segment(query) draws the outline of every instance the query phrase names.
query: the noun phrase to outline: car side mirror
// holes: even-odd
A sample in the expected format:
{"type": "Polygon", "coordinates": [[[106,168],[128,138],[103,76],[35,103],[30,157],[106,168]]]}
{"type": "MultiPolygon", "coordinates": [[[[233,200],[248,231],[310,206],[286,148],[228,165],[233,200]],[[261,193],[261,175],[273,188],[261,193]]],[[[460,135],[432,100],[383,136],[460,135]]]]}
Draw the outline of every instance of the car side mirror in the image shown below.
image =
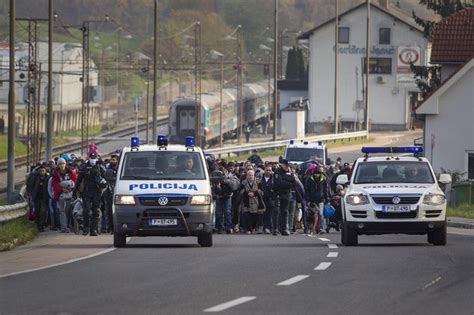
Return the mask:
{"type": "Polygon", "coordinates": [[[336,180],[336,184],[345,185],[349,183],[349,180],[347,174],[342,174],[338,176],[336,180]]]}
{"type": "Polygon", "coordinates": [[[450,174],[440,174],[438,181],[439,183],[444,184],[446,185],[451,183],[452,182],[452,178],[450,174]]]}

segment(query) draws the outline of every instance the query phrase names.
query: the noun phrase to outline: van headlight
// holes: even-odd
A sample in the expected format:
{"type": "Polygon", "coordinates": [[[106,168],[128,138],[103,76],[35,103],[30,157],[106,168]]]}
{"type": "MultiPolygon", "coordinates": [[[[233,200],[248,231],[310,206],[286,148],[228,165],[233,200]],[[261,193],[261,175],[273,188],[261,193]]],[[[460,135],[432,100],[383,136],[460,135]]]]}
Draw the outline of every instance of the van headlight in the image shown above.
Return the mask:
{"type": "Polygon", "coordinates": [[[191,203],[191,205],[209,205],[211,202],[211,196],[209,195],[194,195],[196,196],[192,196],[191,203]]]}
{"type": "Polygon", "coordinates": [[[369,203],[369,199],[367,195],[361,194],[349,194],[351,195],[347,195],[346,200],[347,203],[351,205],[360,205],[367,204],[369,203]]]}
{"type": "Polygon", "coordinates": [[[445,203],[446,199],[444,195],[440,194],[426,194],[423,199],[423,203],[429,205],[441,205],[445,203]]]}
{"type": "Polygon", "coordinates": [[[133,195],[116,195],[115,198],[115,204],[120,205],[135,205],[135,199],[133,195]]]}

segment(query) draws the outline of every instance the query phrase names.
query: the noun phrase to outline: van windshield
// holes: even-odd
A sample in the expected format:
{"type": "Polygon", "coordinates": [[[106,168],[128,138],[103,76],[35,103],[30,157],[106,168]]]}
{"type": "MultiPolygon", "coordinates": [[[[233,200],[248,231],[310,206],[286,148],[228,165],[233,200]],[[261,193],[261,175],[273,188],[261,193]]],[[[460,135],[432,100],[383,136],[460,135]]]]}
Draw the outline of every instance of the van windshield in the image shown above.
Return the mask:
{"type": "Polygon", "coordinates": [[[136,179],[145,180],[178,180],[182,179],[191,180],[205,180],[205,169],[200,154],[196,152],[157,151],[139,151],[137,152],[127,152],[123,160],[121,179],[126,180],[132,180],[136,179]]]}
{"type": "Polygon", "coordinates": [[[428,163],[424,162],[398,161],[380,161],[376,162],[363,162],[359,163],[356,172],[354,182],[355,184],[372,183],[434,183],[434,179],[428,163]]]}
{"type": "Polygon", "coordinates": [[[315,160],[323,160],[324,153],[324,149],[310,148],[287,148],[286,153],[285,159],[289,161],[294,161],[303,162],[305,161],[314,159],[315,160]]]}

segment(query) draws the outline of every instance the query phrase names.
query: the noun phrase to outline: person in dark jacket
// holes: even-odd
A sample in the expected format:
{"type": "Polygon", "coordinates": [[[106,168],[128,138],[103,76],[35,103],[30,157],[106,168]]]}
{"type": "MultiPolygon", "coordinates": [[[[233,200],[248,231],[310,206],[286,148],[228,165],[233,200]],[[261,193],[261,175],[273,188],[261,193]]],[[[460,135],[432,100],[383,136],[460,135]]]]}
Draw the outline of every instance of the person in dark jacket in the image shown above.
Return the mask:
{"type": "Polygon", "coordinates": [[[275,206],[275,196],[273,190],[273,171],[271,165],[267,165],[265,168],[264,173],[260,182],[260,189],[263,193],[263,200],[265,204],[266,209],[264,213],[263,220],[264,234],[270,234],[272,229],[272,218],[273,210],[275,206]]]}
{"type": "Polygon", "coordinates": [[[321,168],[317,167],[313,172],[313,174],[306,179],[305,186],[305,195],[307,203],[316,205],[316,206],[319,211],[320,228],[318,232],[322,232],[322,230],[326,227],[324,220],[321,220],[321,213],[323,209],[324,205],[330,201],[329,197],[327,180],[323,174],[321,168]]]}
{"type": "Polygon", "coordinates": [[[98,236],[98,226],[100,214],[100,205],[102,193],[105,188],[107,188],[107,182],[104,177],[105,175],[105,168],[99,161],[97,153],[93,152],[89,156],[89,160],[82,164],[79,170],[76,186],[76,191],[79,192],[83,200],[84,214],[83,212],[84,228],[83,235],[88,235],[90,230],[90,236],[98,236]]]}
{"type": "Polygon", "coordinates": [[[220,234],[225,231],[228,235],[232,233],[232,197],[235,191],[237,191],[240,185],[239,179],[232,173],[227,171],[225,163],[223,163],[220,170],[217,170],[212,173],[215,180],[212,186],[213,196],[214,194],[216,202],[215,221],[215,230],[220,234]]]}
{"type": "Polygon", "coordinates": [[[48,199],[49,201],[48,187],[49,175],[47,172],[46,167],[43,165],[39,167],[39,168],[37,173],[34,178],[33,183],[32,192],[31,196],[34,204],[35,214],[35,219],[37,227],[40,232],[44,232],[44,226],[46,222],[47,215],[48,199]]]}
{"type": "Polygon", "coordinates": [[[119,157],[117,154],[112,154],[109,163],[105,165],[107,172],[111,175],[106,177],[107,183],[108,181],[108,186],[104,193],[104,197],[103,198],[104,202],[105,210],[104,216],[106,221],[107,227],[107,232],[113,232],[113,219],[112,221],[113,216],[112,212],[113,196],[115,186],[115,182],[118,169],[119,157]]]}
{"type": "Polygon", "coordinates": [[[278,235],[278,232],[286,236],[290,235],[288,227],[288,217],[290,194],[291,190],[295,187],[296,180],[295,179],[295,175],[291,173],[289,167],[289,163],[287,160],[280,157],[280,166],[275,172],[273,178],[273,190],[277,197],[279,203],[279,207],[274,209],[272,217],[273,230],[272,233],[274,235],[278,235]]]}

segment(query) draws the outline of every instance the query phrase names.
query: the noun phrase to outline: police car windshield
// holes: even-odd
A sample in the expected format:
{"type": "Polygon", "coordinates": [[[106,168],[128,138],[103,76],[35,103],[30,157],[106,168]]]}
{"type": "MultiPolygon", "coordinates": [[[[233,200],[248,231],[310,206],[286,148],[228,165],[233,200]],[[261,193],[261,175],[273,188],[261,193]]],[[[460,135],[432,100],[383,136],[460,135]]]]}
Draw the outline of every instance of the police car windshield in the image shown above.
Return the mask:
{"type": "Polygon", "coordinates": [[[121,178],[123,180],[147,179],[154,180],[178,180],[182,179],[191,180],[205,180],[205,174],[201,157],[199,153],[195,152],[160,151],[140,151],[136,152],[127,152],[124,157],[121,178]]]}
{"type": "Polygon", "coordinates": [[[322,149],[310,148],[287,148],[285,158],[289,161],[296,161],[301,162],[313,159],[322,160],[323,158],[324,151],[322,149]]]}
{"type": "Polygon", "coordinates": [[[355,184],[374,183],[434,183],[434,179],[428,164],[429,163],[416,161],[391,161],[363,162],[359,163],[356,172],[354,182],[355,184]]]}

